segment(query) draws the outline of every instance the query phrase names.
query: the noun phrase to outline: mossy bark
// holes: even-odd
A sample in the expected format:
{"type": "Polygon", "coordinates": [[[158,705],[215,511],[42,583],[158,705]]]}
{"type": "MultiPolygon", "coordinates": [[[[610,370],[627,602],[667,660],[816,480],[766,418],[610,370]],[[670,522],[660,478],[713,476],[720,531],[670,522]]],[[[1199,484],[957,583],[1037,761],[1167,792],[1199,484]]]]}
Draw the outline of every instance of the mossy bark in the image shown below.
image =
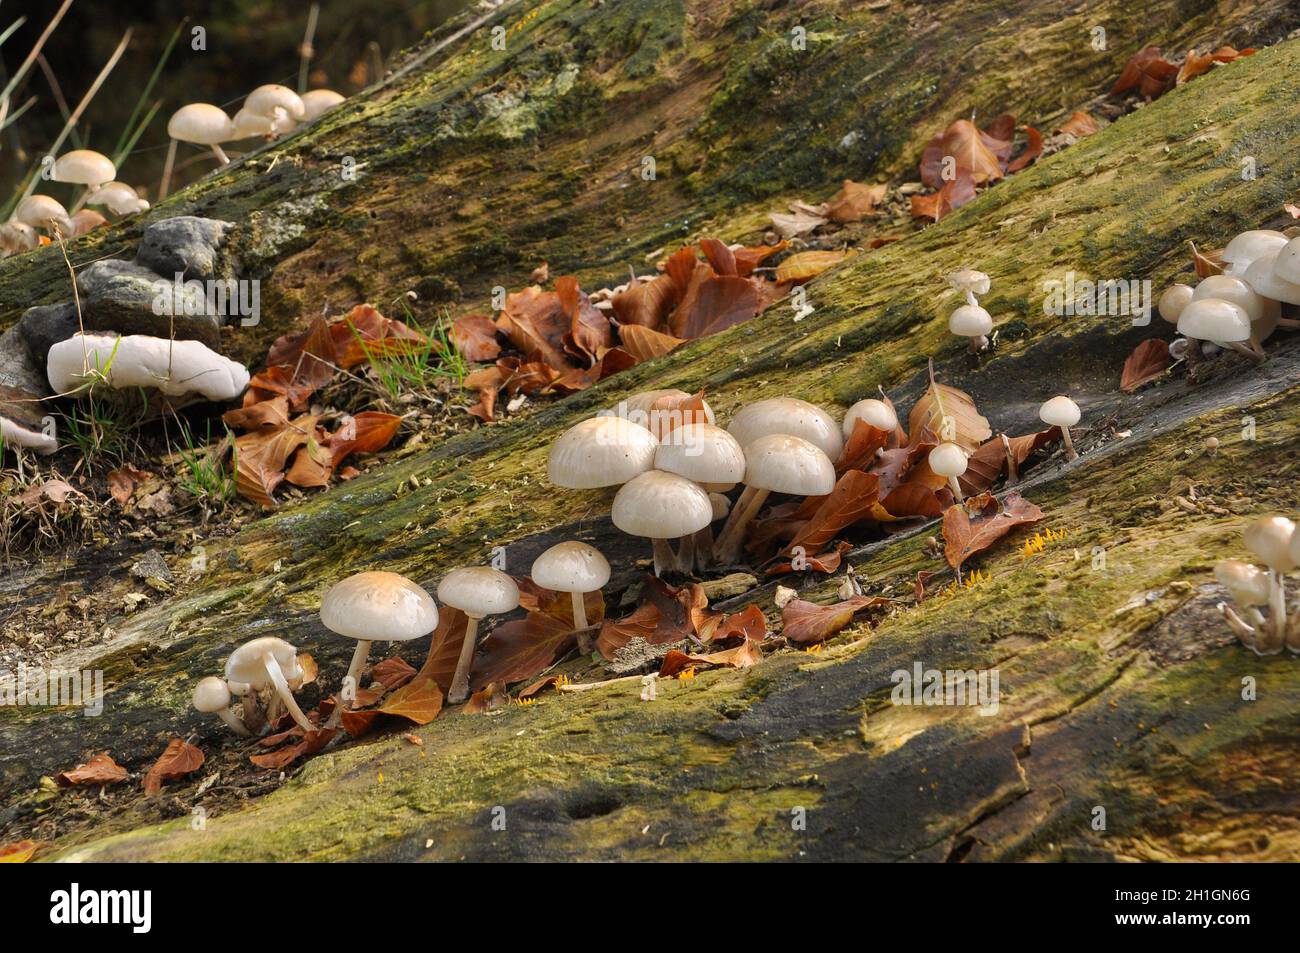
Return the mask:
{"type": "MultiPolygon", "coordinates": [[[[419,730],[423,748],[393,736],[316,756],[283,789],[192,831],[187,819],[158,825],[147,807],[63,839],[64,856],[95,859],[738,858],[1018,859],[1300,857],[1294,739],[1300,681],[1294,658],[1260,659],[1237,646],[1213,610],[1212,560],[1240,553],[1239,528],[1249,516],[1295,509],[1297,346],[1281,339],[1262,368],[1236,364],[1197,388],[1171,381],[1134,396],[1118,392],[1119,368],[1135,343],[1168,327],[1131,328],[1126,319],[1045,315],[1042,281],[1063,276],[1152,279],[1157,289],[1186,266],[1186,239],[1211,245],[1270,220],[1296,193],[1300,115],[1293,91],[1300,45],[1291,41],[1201,77],[993,188],[936,227],[852,260],[808,285],[813,314],[796,324],[785,307],[519,417],[402,453],[384,467],[208,545],[208,568],[161,605],[136,615],[109,645],[69,652],[61,666],[105,668],[110,694],[98,720],[33,709],[0,712],[0,766],[13,820],[31,808],[35,780],[103,747],[138,768],[157,752],[159,732],[216,734],[186,707],[194,679],[216,670],[237,641],[274,632],[315,653],[327,673],[345,668],[348,646],[333,644],[314,617],[321,591],[345,572],[380,566],[428,582],[502,544],[512,567],[576,528],[622,555],[601,493],[556,494],[543,480],[546,447],[564,427],[625,394],[655,386],[705,390],[721,416],[750,398],[786,393],[842,406],[884,387],[906,408],[920,391],[929,356],[942,380],[968,390],[998,430],[1027,431],[1043,398],[1067,390],[1084,406],[1083,458],[1033,474],[1020,488],[1068,538],[1027,560],[1009,542],[978,561],[989,581],[849,629],[818,655],[781,654],[749,670],[710,672],[663,685],[653,704],[622,688],[553,697],[489,717],[451,715],[419,730]],[[891,673],[919,661],[934,669],[999,668],[999,712],[890,705],[891,673]],[[973,365],[946,331],[943,274],[966,265],[990,273],[994,291],[985,302],[1003,328],[997,353],[973,365]],[[1186,513],[1171,502],[1189,484],[1227,504],[1186,513]],[[1240,440],[1241,416],[1254,417],[1257,440],[1240,440]],[[1253,157],[1259,176],[1242,179],[1242,157],[1253,157]],[[493,831],[502,806],[509,836],[493,831]]],[[[702,234],[747,237],[782,197],[823,198],[840,178],[890,176],[915,162],[920,142],[955,115],[1013,110],[1042,127],[1098,92],[1139,45],[1263,41],[1287,31],[1281,3],[1219,21],[1214,7],[1030,4],[946,4],[874,11],[807,6],[554,3],[502,11],[508,50],[491,50],[488,23],[292,140],[186,191],[155,214],[195,211],[239,221],[242,264],[274,289],[264,326],[231,347],[249,356],[323,302],[385,301],[415,284],[479,300],[493,284],[517,287],[540,260],[591,285],[664,244],[702,234]],[[806,24],[810,56],[789,55],[788,29],[806,24]],[[1110,53],[1090,51],[1087,27],[1106,24],[1110,53]],[[642,155],[656,155],[660,178],[647,184],[635,174],[642,155]],[[355,183],[337,179],[345,156],[361,171],[355,183]]],[[[874,590],[908,593],[917,570],[938,568],[913,532],[872,544],[851,558],[874,590]]],[[[57,299],[58,267],[47,252],[0,266],[0,302],[13,313],[33,292],[57,299]]],[[[84,260],[129,245],[131,229],[118,229],[73,249],[84,260]]],[[[99,554],[78,565],[88,578],[113,561],[99,554]]],[[[28,580],[32,599],[52,585],[53,573],[28,580]]]]}

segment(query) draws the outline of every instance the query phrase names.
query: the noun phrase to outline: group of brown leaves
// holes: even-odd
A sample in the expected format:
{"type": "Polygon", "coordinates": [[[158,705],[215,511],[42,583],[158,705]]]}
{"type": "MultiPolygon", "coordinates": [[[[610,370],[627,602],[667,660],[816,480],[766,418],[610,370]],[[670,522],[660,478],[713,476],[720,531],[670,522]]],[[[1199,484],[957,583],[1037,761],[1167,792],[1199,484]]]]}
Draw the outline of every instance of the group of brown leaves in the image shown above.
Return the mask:
{"type": "Polygon", "coordinates": [[[1026,167],[1043,152],[1043,137],[1033,126],[1023,126],[1027,141],[1020,154],[1013,159],[1017,127],[1015,116],[1003,113],[982,130],[970,119],[956,120],[930,140],[923,151],[919,169],[922,182],[935,192],[911,196],[911,210],[914,218],[928,218],[937,222],[947,214],[972,200],[976,194],[977,187],[990,184],[1026,167]]]}
{"type": "Polygon", "coordinates": [[[1181,65],[1171,62],[1163,56],[1160,48],[1152,46],[1144,47],[1130,58],[1111,90],[1111,95],[1120,95],[1134,90],[1145,100],[1154,100],[1178,85],[1207,72],[1216,65],[1229,63],[1239,58],[1251,55],[1256,51],[1252,48],[1238,50],[1226,45],[1207,53],[1199,53],[1194,49],[1190,50],[1181,65]]]}
{"type": "Polygon", "coordinates": [[[507,296],[504,306],[495,318],[476,313],[456,320],[451,335],[460,353],[470,362],[494,362],[466,376],[464,386],[480,394],[470,413],[486,422],[496,419],[497,394],[565,394],[580,391],[609,376],[670,351],[686,341],[711,335],[751,319],[785,294],[793,283],[807,279],[833,262],[787,260],[771,281],[754,273],[766,259],[788,247],[784,241],[770,246],[731,248],[719,240],[707,238],[678,250],[661,263],[661,272],[648,280],[634,280],[610,299],[610,314],[594,306],[572,276],[557,277],[552,291],[535,284],[507,296]],[[504,343],[508,343],[516,353],[503,356],[504,343]]]}
{"type": "Polygon", "coordinates": [[[341,466],[351,454],[377,452],[389,444],[398,431],[402,418],[392,414],[369,411],[350,416],[332,432],[319,425],[319,416],[307,411],[311,396],[341,373],[378,358],[396,356],[429,346],[427,339],[401,322],[385,317],[370,305],[358,305],[346,315],[330,321],[318,317],[306,330],[281,337],[270,348],[266,368],[251,378],[241,406],[223,415],[225,423],[242,434],[234,438],[236,490],[244,497],[265,506],[275,506],[274,492],[284,480],[299,487],[326,487],[335,473],[344,480],[356,475],[356,469],[341,466]]]}

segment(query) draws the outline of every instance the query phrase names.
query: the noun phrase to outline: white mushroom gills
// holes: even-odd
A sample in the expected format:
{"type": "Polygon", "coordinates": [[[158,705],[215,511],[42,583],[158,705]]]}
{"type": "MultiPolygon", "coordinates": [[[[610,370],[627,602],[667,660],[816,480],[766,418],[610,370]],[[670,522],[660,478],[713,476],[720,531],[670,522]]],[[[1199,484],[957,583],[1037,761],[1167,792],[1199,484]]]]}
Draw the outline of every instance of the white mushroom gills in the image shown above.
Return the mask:
{"type": "Polygon", "coordinates": [[[230,710],[231,692],[227,682],[220,677],[210,676],[200,680],[195,687],[192,697],[193,707],[202,714],[216,714],[233,732],[242,737],[250,737],[251,733],[243,722],[230,710]]]}
{"type": "Polygon", "coordinates": [[[1078,454],[1073,445],[1070,428],[1078,423],[1082,415],[1077,404],[1066,395],[1058,395],[1045,402],[1040,408],[1040,418],[1043,422],[1060,428],[1066,452],[1067,461],[1077,459],[1078,454]]]}
{"type": "Polygon", "coordinates": [[[458,662],[447,696],[449,703],[463,702],[469,696],[469,679],[475,647],[477,642],[479,621],[487,616],[511,611],[519,605],[519,593],[516,583],[509,575],[489,567],[464,567],[453,570],[442,580],[437,590],[437,597],[444,604],[463,611],[469,619],[458,662]]]}
{"type": "Polygon", "coordinates": [[[296,647],[283,640],[273,637],[262,637],[251,641],[236,649],[227,661],[225,675],[228,682],[239,682],[248,685],[251,690],[258,691],[269,688],[273,690],[299,726],[306,732],[314,731],[315,727],[302,711],[290,690],[288,682],[300,680],[304,675],[298,663],[296,647]]]}
{"type": "Polygon", "coordinates": [[[546,550],[535,559],[530,570],[530,576],[535,584],[550,591],[570,593],[575,629],[585,629],[588,625],[584,595],[602,589],[610,578],[611,570],[608,561],[598,549],[580,541],[572,540],[559,543],[546,550]]]}

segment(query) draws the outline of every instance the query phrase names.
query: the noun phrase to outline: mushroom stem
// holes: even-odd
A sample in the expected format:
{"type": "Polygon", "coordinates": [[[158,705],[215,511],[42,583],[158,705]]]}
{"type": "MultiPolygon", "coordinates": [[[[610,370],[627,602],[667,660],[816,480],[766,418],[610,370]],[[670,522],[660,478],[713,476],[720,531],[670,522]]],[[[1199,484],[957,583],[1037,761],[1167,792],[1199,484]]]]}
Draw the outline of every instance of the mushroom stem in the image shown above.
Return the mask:
{"type": "MultiPolygon", "coordinates": [[[[743,512],[748,506],[756,490],[746,485],[740,495],[732,506],[720,534],[717,538],[719,543],[728,537],[729,532],[740,519],[743,512]]],[[[714,557],[716,561],[718,557],[718,550],[715,545],[714,557]]]]}
{"type": "Polygon", "coordinates": [[[352,699],[347,699],[347,709],[355,708],[356,690],[359,686],[360,678],[368,658],[372,643],[367,640],[359,640],[355,649],[349,668],[345,677],[345,685],[350,678],[353,691],[352,699]]]}
{"type": "Polygon", "coordinates": [[[965,501],[958,480],[954,475],[948,478],[948,485],[957,503],[961,504],[965,501]]]}
{"type": "Polygon", "coordinates": [[[251,737],[251,733],[244,723],[238,718],[230,708],[218,710],[217,715],[228,727],[238,735],[242,737],[251,737]]]}
{"type": "Polygon", "coordinates": [[[174,138],[170,140],[159,189],[159,201],[166,198],[169,193],[170,181],[174,165],[178,141],[174,138]]]}
{"type": "Polygon", "coordinates": [[[587,628],[588,624],[585,608],[584,592],[571,592],[572,605],[575,630],[587,628]]]}
{"type": "Polygon", "coordinates": [[[1226,342],[1224,346],[1257,362],[1263,361],[1266,356],[1260,346],[1252,339],[1247,345],[1240,342],[1226,342]]]}
{"type": "Polygon", "coordinates": [[[1063,426],[1059,428],[1062,434],[1062,438],[1066,453],[1067,460],[1071,461],[1075,459],[1079,456],[1073,445],[1069,427],[1063,426]]]}
{"type": "Polygon", "coordinates": [[[1286,616],[1285,593],[1281,574],[1270,567],[1268,577],[1269,581],[1270,609],[1270,620],[1274,638],[1269,638],[1266,648],[1270,651],[1281,651],[1284,643],[1286,632],[1286,616]]]}
{"type": "Polygon", "coordinates": [[[1286,318],[1285,317],[1277,319],[1277,326],[1290,329],[1300,328],[1300,319],[1286,318]]]}
{"type": "Polygon", "coordinates": [[[989,344],[989,338],[985,335],[981,335],[974,337],[970,337],[969,342],[968,349],[971,354],[978,354],[988,348],[989,344]]]}
{"type": "Polygon", "coordinates": [[[668,540],[655,538],[653,544],[654,574],[659,577],[667,570],[676,568],[677,558],[668,540]]]}
{"type": "Polygon", "coordinates": [[[1217,608],[1244,645],[1259,653],[1256,643],[1256,631],[1236,614],[1234,610],[1225,603],[1219,602],[1217,608]]]}
{"type": "Polygon", "coordinates": [[[314,726],[302,711],[289,688],[283,672],[275,658],[273,653],[269,652],[263,655],[262,660],[278,696],[282,701],[296,723],[306,732],[312,732],[316,730],[314,726]]]}
{"type": "Polygon", "coordinates": [[[1006,485],[1009,486],[1015,485],[1018,481],[1018,469],[1016,461],[1011,449],[1009,439],[1004,432],[1001,436],[1001,441],[1004,449],[1007,465],[1007,476],[1006,485]]]}
{"type": "Polygon", "coordinates": [[[733,564],[739,559],[746,531],[768,498],[771,491],[766,489],[755,489],[749,500],[745,502],[743,493],[731,513],[732,518],[740,513],[736,523],[728,525],[724,530],[715,547],[714,558],[721,565],[733,564]]]}
{"type": "Polygon", "coordinates": [[[678,545],[675,564],[675,568],[678,572],[688,576],[692,574],[695,562],[695,535],[691,534],[680,539],[678,545]]]}
{"type": "Polygon", "coordinates": [[[465,636],[455,672],[453,676],[447,698],[448,702],[454,704],[465,701],[469,694],[469,678],[474,651],[476,644],[479,618],[469,617],[465,636]]]}
{"type": "Polygon", "coordinates": [[[210,147],[222,167],[223,166],[228,165],[230,161],[227,155],[218,143],[212,143],[210,147]]]}
{"type": "Polygon", "coordinates": [[[696,532],[693,538],[694,560],[695,567],[702,571],[707,569],[711,562],[714,545],[714,537],[711,524],[696,532]]]}

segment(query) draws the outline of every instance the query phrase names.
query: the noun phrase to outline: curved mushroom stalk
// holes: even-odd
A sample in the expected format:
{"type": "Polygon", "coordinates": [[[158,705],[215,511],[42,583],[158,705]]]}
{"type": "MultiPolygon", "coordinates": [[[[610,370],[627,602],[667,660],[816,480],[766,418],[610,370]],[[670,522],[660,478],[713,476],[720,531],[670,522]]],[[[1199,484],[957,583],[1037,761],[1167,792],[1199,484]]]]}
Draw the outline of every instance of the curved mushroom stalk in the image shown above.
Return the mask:
{"type": "Polygon", "coordinates": [[[251,732],[244,723],[230,708],[224,708],[217,712],[218,717],[233,731],[238,735],[242,737],[252,737],[251,732]]]}
{"type": "Polygon", "coordinates": [[[747,487],[741,497],[733,508],[726,524],[714,547],[714,561],[724,566],[736,563],[739,559],[746,532],[770,495],[770,490],[747,487]],[[749,493],[749,500],[744,498],[749,493]]]}
{"type": "Polygon", "coordinates": [[[715,540],[711,524],[700,530],[692,537],[691,544],[693,552],[693,568],[702,571],[709,569],[712,563],[715,540]]]}
{"type": "Polygon", "coordinates": [[[350,709],[354,707],[356,697],[355,690],[359,685],[360,678],[367,662],[371,648],[373,642],[366,640],[358,640],[348,671],[344,679],[351,679],[350,683],[354,688],[352,698],[347,700],[347,707],[350,709]]]}
{"type": "Polygon", "coordinates": [[[469,695],[469,677],[472,665],[472,660],[477,640],[478,623],[481,617],[469,617],[466,632],[455,672],[453,676],[447,697],[448,702],[454,704],[465,701],[469,695]]]}
{"type": "Polygon", "coordinates": [[[585,607],[585,593],[575,591],[570,593],[572,602],[572,609],[575,629],[584,629],[588,627],[588,622],[585,607]]]}
{"type": "Polygon", "coordinates": [[[280,666],[273,653],[268,651],[262,656],[262,660],[277,696],[291,715],[296,723],[306,732],[311,732],[317,729],[302,711],[289,688],[287,681],[280,666]]]}

